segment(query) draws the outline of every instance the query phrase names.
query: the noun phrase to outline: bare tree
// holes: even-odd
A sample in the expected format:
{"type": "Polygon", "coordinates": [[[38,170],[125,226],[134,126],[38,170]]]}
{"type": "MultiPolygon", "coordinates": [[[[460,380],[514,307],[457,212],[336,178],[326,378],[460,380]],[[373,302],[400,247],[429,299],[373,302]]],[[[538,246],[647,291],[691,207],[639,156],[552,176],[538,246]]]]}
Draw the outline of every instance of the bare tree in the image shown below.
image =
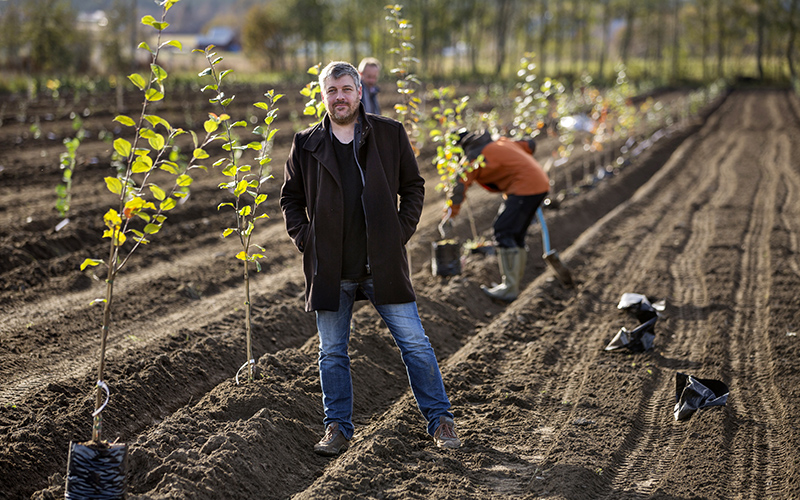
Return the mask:
{"type": "Polygon", "coordinates": [[[794,63],[794,50],[797,33],[797,28],[796,19],[798,8],[798,0],[791,0],[788,22],[788,37],[786,49],[786,57],[791,77],[793,81],[798,77],[794,63]]]}

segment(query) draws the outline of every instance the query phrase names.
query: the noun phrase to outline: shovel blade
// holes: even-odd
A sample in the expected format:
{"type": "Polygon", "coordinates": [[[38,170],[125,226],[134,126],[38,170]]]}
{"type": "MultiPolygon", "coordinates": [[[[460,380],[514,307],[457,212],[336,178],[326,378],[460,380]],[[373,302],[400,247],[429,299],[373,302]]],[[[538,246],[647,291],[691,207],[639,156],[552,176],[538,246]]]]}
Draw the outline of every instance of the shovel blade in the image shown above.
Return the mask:
{"type": "Polygon", "coordinates": [[[573,282],[571,273],[561,261],[556,250],[551,250],[544,254],[543,258],[554,272],[559,280],[566,286],[572,286],[573,282]]]}

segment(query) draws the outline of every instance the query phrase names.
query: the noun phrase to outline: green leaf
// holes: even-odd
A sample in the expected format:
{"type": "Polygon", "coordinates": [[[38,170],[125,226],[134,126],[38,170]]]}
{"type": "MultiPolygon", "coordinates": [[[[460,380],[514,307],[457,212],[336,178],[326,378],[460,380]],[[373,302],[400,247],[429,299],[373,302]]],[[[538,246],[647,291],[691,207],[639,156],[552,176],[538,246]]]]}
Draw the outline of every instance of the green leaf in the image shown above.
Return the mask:
{"type": "Polygon", "coordinates": [[[120,195],[122,191],[122,182],[118,178],[114,177],[106,177],[105,180],[107,187],[111,192],[115,194],[120,195]]]}
{"type": "Polygon", "coordinates": [[[243,261],[247,261],[247,253],[244,251],[240,251],[236,256],[236,258],[243,261]]]}
{"type": "Polygon", "coordinates": [[[144,128],[139,131],[141,137],[148,139],[149,139],[156,136],[156,132],[152,130],[147,128],[144,128]]]}
{"type": "Polygon", "coordinates": [[[114,121],[116,121],[126,126],[135,126],[135,124],[134,120],[127,116],[123,115],[119,115],[115,117],[114,121]]]}
{"type": "Polygon", "coordinates": [[[183,174],[178,177],[176,181],[176,184],[181,187],[187,187],[191,185],[193,181],[193,180],[189,175],[183,174]]]}
{"type": "Polygon", "coordinates": [[[132,173],[143,173],[148,172],[153,169],[153,164],[152,159],[148,156],[138,156],[133,163],[132,168],[132,173]]]}
{"type": "Polygon", "coordinates": [[[219,126],[218,122],[212,119],[209,119],[204,122],[204,128],[207,133],[211,133],[217,130],[219,126]]]}
{"type": "Polygon", "coordinates": [[[231,163],[222,171],[223,175],[230,177],[231,177],[235,176],[237,172],[236,165],[232,163],[231,163]]]}
{"type": "Polygon", "coordinates": [[[267,200],[267,194],[263,194],[263,193],[257,196],[255,200],[255,204],[258,205],[262,204],[263,202],[267,200]]]}
{"type": "Polygon", "coordinates": [[[243,180],[241,180],[237,185],[234,191],[234,194],[237,198],[246,192],[248,185],[247,181],[243,180]]]}
{"type": "Polygon", "coordinates": [[[146,42],[142,41],[138,46],[137,48],[146,50],[147,51],[151,53],[154,53],[146,42]]]}
{"type": "Polygon", "coordinates": [[[154,102],[162,100],[164,98],[164,94],[155,88],[151,88],[146,91],[145,97],[147,101],[154,102]]]}
{"type": "Polygon", "coordinates": [[[229,202],[222,202],[224,203],[220,203],[217,207],[217,210],[225,206],[230,206],[231,208],[235,208],[233,204],[229,202]]]}
{"type": "Polygon", "coordinates": [[[151,71],[157,82],[162,82],[168,76],[166,71],[160,66],[156,64],[151,63],[151,71]]]}
{"type": "Polygon", "coordinates": [[[115,150],[121,157],[128,158],[131,152],[131,143],[125,139],[121,138],[116,138],[113,144],[115,150]]]}
{"type": "Polygon", "coordinates": [[[89,304],[90,306],[92,305],[96,305],[101,303],[105,303],[107,301],[104,299],[100,298],[92,300],[89,304]]]}
{"type": "Polygon", "coordinates": [[[151,192],[156,199],[160,201],[164,200],[166,197],[166,193],[159,186],[152,184],[148,186],[151,192]]]}
{"type": "Polygon", "coordinates": [[[198,148],[193,151],[193,158],[200,159],[204,159],[209,158],[209,156],[207,152],[201,148],[198,148]]]}
{"type": "Polygon", "coordinates": [[[155,234],[160,231],[160,230],[162,226],[159,224],[154,224],[150,223],[152,224],[147,224],[144,228],[144,232],[148,234],[155,234]]]}
{"type": "Polygon", "coordinates": [[[150,138],[149,141],[150,146],[155,150],[160,150],[164,148],[165,144],[165,140],[162,134],[155,134],[154,137],[150,138]]]}
{"type": "Polygon", "coordinates": [[[171,198],[167,198],[167,199],[163,201],[160,205],[160,209],[163,211],[167,211],[171,210],[177,206],[177,202],[175,199],[171,198]]]}
{"type": "Polygon", "coordinates": [[[177,163],[170,161],[166,161],[162,162],[159,168],[170,173],[176,176],[179,172],[179,166],[177,163]]]}
{"type": "Polygon", "coordinates": [[[147,84],[144,78],[140,75],[136,73],[129,75],[128,78],[135,86],[141,90],[144,90],[147,84]]]}
{"type": "Polygon", "coordinates": [[[239,216],[245,217],[249,215],[252,211],[251,207],[248,205],[246,205],[239,210],[239,216]]]}
{"type": "Polygon", "coordinates": [[[104,261],[100,259],[94,259],[86,258],[80,266],[81,271],[85,270],[86,267],[91,266],[96,266],[100,264],[104,263],[104,261]]]}
{"type": "Polygon", "coordinates": [[[181,42],[174,40],[169,40],[169,41],[162,43],[158,48],[162,48],[166,46],[172,46],[176,48],[180,51],[182,51],[182,46],[181,42]]]}
{"type": "Polygon", "coordinates": [[[228,228],[224,230],[222,234],[223,238],[227,237],[228,236],[234,232],[235,230],[231,228],[228,228]]]}
{"type": "Polygon", "coordinates": [[[269,111],[269,104],[268,104],[264,102],[256,102],[258,103],[254,103],[254,106],[264,110],[267,111],[269,111]]]}
{"type": "Polygon", "coordinates": [[[207,68],[198,74],[198,77],[202,77],[207,76],[212,74],[212,70],[211,68],[207,68]]]}
{"type": "Polygon", "coordinates": [[[145,16],[141,18],[141,23],[145,25],[153,26],[157,21],[154,17],[150,15],[145,16]]]}

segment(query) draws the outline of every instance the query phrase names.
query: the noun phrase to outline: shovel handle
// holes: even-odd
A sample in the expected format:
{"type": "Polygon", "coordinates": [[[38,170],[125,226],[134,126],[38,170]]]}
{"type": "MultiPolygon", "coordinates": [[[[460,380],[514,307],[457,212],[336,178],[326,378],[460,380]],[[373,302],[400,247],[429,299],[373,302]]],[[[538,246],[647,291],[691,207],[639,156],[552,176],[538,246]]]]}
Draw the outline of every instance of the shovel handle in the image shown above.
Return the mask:
{"type": "Polygon", "coordinates": [[[451,218],[452,211],[452,207],[448,207],[447,212],[438,225],[438,230],[442,239],[445,239],[446,237],[444,226],[451,218]]]}
{"type": "Polygon", "coordinates": [[[544,251],[545,254],[547,254],[551,251],[549,232],[543,214],[543,212],[540,205],[536,210],[536,215],[539,221],[541,227],[543,243],[544,251]]]}

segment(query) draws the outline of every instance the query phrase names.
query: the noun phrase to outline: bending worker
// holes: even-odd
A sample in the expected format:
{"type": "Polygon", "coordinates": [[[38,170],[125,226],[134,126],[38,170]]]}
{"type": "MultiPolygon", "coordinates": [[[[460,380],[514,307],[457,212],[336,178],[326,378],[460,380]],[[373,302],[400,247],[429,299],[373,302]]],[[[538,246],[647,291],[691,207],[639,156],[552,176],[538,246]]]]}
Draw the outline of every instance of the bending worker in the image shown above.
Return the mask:
{"type": "Polygon", "coordinates": [[[502,281],[499,285],[489,288],[482,285],[482,290],[492,298],[510,302],[517,298],[527,258],[525,239],[527,230],[549,190],[549,178],[540,165],[534,158],[535,144],[534,140],[516,141],[504,137],[494,140],[488,132],[461,132],[459,143],[469,161],[474,161],[483,154],[484,166],[475,169],[459,180],[452,193],[445,218],[457,216],[471,184],[476,182],[489,191],[503,193],[503,200],[493,224],[493,241],[496,248],[502,281]]]}

